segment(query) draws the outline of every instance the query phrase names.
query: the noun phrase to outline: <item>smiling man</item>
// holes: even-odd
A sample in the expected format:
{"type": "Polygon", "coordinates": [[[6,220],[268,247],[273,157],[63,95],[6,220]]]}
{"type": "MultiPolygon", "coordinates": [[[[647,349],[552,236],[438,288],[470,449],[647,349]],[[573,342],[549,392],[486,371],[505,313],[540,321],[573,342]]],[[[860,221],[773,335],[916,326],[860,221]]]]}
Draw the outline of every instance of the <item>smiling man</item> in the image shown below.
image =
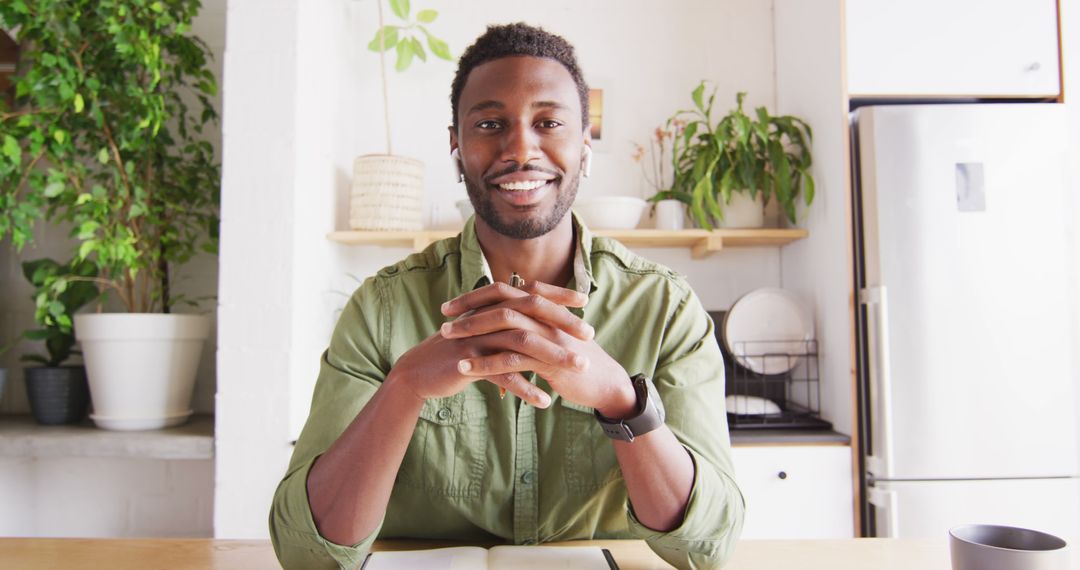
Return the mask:
{"type": "Polygon", "coordinates": [[[571,47],[564,39],[523,24],[490,27],[462,56],[452,88],[451,151],[476,212],[459,236],[438,242],[367,279],[347,304],[322,363],[309,417],[273,503],[269,524],[278,558],[286,568],[357,567],[377,537],[528,543],[582,539],[641,538],[664,559],[680,568],[716,568],[727,558],[741,529],[744,504],[733,477],[724,407],[723,363],[710,320],[685,280],[668,269],[640,258],[612,240],[594,237],[568,212],[590,160],[587,88],[571,47]],[[514,272],[526,280],[522,287],[507,286],[514,272]]]}

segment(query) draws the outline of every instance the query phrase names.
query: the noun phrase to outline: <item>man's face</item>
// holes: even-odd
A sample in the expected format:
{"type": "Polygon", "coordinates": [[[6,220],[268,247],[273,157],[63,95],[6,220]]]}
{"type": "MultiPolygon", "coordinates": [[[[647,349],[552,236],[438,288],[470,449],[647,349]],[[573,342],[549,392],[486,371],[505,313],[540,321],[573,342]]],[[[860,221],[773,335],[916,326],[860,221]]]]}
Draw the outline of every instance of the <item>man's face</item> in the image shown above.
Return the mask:
{"type": "Polygon", "coordinates": [[[575,83],[569,72],[557,61],[544,58],[517,56],[490,61],[474,68],[469,75],[459,101],[459,125],[457,133],[451,131],[451,143],[460,149],[467,190],[478,217],[498,233],[516,239],[531,239],[548,233],[563,219],[575,198],[579,182],[582,158],[587,139],[581,120],[581,107],[575,83]]]}

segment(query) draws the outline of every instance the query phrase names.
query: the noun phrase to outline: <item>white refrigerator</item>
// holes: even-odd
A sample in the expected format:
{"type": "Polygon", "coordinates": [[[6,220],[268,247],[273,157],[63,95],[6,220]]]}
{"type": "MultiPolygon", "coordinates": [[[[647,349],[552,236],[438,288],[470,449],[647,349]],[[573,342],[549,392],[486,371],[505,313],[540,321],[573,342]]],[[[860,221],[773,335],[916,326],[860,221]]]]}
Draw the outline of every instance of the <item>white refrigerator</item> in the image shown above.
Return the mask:
{"type": "Polygon", "coordinates": [[[1080,479],[1076,391],[1080,378],[1080,202],[1068,177],[1080,177],[1080,160],[1070,160],[1065,106],[1046,103],[964,104],[866,106],[852,112],[852,136],[856,257],[859,390],[865,508],[869,531],[878,537],[943,538],[951,527],[968,523],[993,523],[1033,528],[1068,538],[1080,538],[1080,479]]]}

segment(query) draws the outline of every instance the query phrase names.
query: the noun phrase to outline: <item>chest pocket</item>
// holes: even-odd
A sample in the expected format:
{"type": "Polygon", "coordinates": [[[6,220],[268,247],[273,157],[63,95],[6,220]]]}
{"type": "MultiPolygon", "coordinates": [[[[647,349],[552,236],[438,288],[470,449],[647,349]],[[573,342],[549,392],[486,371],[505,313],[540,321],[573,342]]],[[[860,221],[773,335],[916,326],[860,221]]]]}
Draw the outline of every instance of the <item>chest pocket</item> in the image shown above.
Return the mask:
{"type": "Polygon", "coordinates": [[[450,397],[426,401],[421,410],[419,419],[398,474],[398,482],[437,496],[466,497],[480,497],[486,467],[487,425],[487,411],[484,399],[464,392],[450,397]]]}
{"type": "Polygon", "coordinates": [[[621,477],[613,445],[603,433],[593,414],[593,409],[559,398],[563,436],[566,442],[565,451],[565,477],[569,494],[574,495],[587,495],[621,477]]]}

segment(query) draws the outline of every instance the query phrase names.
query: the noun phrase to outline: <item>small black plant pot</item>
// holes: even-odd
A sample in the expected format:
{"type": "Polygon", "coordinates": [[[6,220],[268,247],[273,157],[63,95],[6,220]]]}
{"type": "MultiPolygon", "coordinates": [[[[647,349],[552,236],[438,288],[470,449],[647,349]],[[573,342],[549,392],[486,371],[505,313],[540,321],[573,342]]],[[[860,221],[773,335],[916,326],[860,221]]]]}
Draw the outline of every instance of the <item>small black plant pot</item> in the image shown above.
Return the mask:
{"type": "Polygon", "coordinates": [[[84,366],[68,366],[66,367],[29,367],[24,370],[28,397],[33,415],[38,423],[48,425],[76,423],[82,421],[87,415],[90,400],[88,384],[84,366]]]}

